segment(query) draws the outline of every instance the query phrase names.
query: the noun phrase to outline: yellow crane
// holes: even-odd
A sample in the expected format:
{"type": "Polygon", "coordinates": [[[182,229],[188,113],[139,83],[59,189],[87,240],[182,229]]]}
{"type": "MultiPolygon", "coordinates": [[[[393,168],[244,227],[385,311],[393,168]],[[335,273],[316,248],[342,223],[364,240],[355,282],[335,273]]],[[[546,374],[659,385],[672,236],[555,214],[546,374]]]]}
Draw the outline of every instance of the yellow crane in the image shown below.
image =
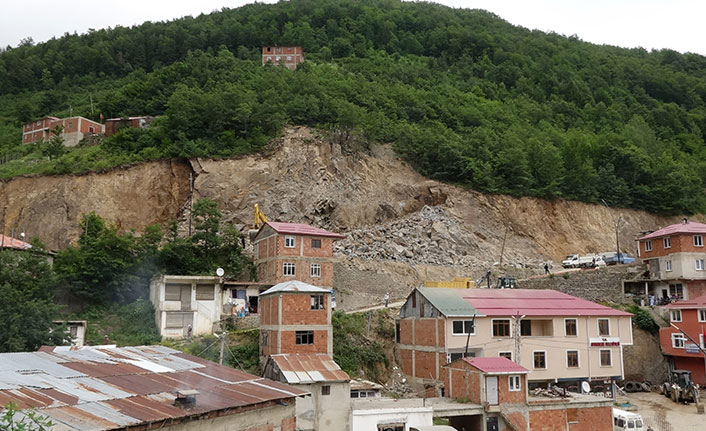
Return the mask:
{"type": "Polygon", "coordinates": [[[260,210],[259,205],[258,203],[255,203],[254,208],[254,220],[256,229],[259,229],[262,225],[268,221],[268,220],[265,214],[260,210]]]}

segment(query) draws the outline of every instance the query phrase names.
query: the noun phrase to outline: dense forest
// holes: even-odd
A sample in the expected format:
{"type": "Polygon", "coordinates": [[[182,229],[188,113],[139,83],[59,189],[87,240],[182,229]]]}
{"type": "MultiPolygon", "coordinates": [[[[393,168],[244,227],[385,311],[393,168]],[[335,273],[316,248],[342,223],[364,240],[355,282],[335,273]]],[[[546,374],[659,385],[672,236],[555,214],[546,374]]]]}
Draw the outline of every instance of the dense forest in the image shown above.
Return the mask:
{"type": "Polygon", "coordinates": [[[94,31],[84,35],[69,34],[35,46],[30,39],[0,55],[0,175],[76,172],[165,157],[229,157],[260,150],[289,123],[321,128],[352,149],[365,149],[370,142],[393,143],[398,154],[427,176],[486,192],[598,202],[668,214],[706,211],[706,57],[667,50],[651,51],[592,45],[576,38],[518,28],[485,11],[453,9],[429,3],[388,0],[293,0],[271,5],[257,4],[169,22],[94,31]],[[45,115],[63,116],[71,114],[92,118],[143,115],[160,116],[148,130],[125,130],[104,141],[57,153],[46,144],[20,146],[21,123],[45,115]],[[262,45],[303,45],[308,61],[294,71],[259,63],[262,45]]]}

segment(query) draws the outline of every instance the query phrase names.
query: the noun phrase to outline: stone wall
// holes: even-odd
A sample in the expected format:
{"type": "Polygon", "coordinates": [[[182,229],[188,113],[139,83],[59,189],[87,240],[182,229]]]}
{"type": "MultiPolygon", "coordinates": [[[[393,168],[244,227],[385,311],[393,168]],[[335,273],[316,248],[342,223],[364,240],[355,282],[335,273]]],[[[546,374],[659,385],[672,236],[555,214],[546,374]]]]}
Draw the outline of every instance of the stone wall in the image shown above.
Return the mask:
{"type": "Polygon", "coordinates": [[[518,280],[518,288],[527,289],[548,289],[557,290],[578,297],[597,302],[627,303],[631,301],[623,295],[623,282],[636,279],[645,270],[640,264],[626,266],[622,265],[611,266],[590,270],[575,270],[565,271],[547,276],[518,280]]]}

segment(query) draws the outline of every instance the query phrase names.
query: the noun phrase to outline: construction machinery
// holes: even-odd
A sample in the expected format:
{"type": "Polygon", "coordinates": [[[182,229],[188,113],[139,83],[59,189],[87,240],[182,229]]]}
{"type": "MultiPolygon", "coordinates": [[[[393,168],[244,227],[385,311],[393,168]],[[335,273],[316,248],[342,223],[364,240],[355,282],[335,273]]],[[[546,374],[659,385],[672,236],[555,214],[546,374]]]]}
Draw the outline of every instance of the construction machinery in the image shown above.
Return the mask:
{"type": "Polygon", "coordinates": [[[517,283],[515,278],[511,276],[505,276],[499,277],[497,283],[496,288],[501,289],[513,289],[517,288],[517,283]]]}
{"type": "Polygon", "coordinates": [[[691,371],[687,370],[673,370],[669,372],[668,381],[663,383],[660,387],[660,393],[671,399],[676,403],[685,402],[683,403],[692,402],[699,403],[699,388],[697,384],[694,384],[691,378],[691,371]]]}
{"type": "Polygon", "coordinates": [[[256,203],[254,205],[254,224],[256,229],[259,229],[263,224],[267,223],[268,220],[266,216],[262,210],[260,210],[259,205],[260,204],[256,203]]]}

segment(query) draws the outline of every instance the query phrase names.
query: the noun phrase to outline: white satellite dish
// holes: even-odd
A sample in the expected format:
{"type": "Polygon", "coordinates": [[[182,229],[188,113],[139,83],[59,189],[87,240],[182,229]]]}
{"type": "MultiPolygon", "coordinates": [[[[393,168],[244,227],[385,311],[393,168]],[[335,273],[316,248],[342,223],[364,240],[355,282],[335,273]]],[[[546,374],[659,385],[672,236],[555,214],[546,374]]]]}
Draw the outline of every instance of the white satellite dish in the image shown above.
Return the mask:
{"type": "Polygon", "coordinates": [[[216,272],[217,276],[222,277],[224,274],[224,269],[219,267],[219,268],[216,269],[216,272]]]}
{"type": "Polygon", "coordinates": [[[589,382],[585,381],[584,380],[581,384],[582,391],[585,393],[590,393],[591,390],[589,382]]]}

